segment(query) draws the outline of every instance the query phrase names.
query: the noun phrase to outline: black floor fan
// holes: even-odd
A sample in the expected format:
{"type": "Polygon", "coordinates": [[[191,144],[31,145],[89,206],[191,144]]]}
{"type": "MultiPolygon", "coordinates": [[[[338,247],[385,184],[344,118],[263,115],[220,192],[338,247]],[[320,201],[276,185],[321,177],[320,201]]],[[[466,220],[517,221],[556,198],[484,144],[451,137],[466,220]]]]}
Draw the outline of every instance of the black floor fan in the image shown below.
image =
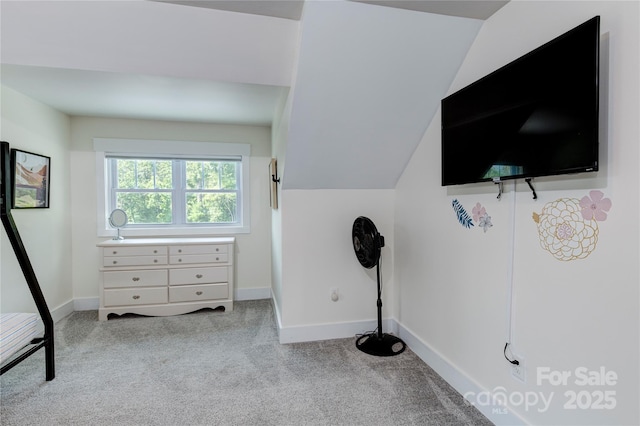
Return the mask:
{"type": "Polygon", "coordinates": [[[384,237],[379,234],[373,222],[366,217],[360,216],[354,222],[352,230],[352,240],[356,256],[361,264],[361,265],[370,270],[373,266],[377,266],[377,288],[378,292],[377,305],[377,331],[359,336],[356,341],[356,347],[360,350],[368,354],[378,356],[391,356],[401,354],[406,348],[405,343],[399,338],[390,334],[383,333],[382,328],[382,314],[381,285],[380,264],[381,248],[384,247],[384,237]]]}

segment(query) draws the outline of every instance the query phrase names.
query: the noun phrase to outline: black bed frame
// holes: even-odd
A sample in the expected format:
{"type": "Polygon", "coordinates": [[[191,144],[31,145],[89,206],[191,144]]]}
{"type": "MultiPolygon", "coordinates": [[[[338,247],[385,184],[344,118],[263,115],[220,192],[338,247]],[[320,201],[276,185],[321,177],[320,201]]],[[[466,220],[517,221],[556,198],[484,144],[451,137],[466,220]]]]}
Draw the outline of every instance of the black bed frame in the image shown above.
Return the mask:
{"type": "Polygon", "coordinates": [[[0,375],[11,369],[41,348],[45,348],[45,359],[46,381],[54,380],[55,374],[54,345],[54,323],[34,271],[11,214],[12,192],[12,183],[13,177],[11,171],[9,142],[1,141],[1,166],[2,170],[1,179],[1,219],[25,278],[44,326],[44,337],[32,339],[30,347],[16,356],[0,368],[0,375]]]}

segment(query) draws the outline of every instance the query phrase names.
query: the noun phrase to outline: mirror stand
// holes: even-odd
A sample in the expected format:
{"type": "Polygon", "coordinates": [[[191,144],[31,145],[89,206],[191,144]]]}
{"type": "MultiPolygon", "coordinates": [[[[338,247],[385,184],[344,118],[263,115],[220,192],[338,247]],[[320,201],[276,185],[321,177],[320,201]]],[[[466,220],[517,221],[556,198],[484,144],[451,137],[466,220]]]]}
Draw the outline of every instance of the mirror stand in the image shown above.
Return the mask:
{"type": "Polygon", "coordinates": [[[117,229],[117,235],[112,240],[124,240],[124,237],[120,235],[120,229],[125,226],[128,222],[128,218],[126,212],[121,209],[114,209],[109,216],[108,221],[109,219],[109,224],[113,227],[117,229]]]}

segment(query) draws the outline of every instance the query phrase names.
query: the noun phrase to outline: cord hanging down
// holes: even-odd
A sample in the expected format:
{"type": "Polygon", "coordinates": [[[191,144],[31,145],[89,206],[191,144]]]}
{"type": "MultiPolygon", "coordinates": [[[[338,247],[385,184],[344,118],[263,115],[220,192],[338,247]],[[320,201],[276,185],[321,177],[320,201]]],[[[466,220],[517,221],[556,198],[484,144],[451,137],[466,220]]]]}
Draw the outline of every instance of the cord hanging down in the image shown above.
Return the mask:
{"type": "Polygon", "coordinates": [[[503,351],[505,359],[514,365],[519,365],[519,361],[516,359],[510,359],[507,355],[507,349],[510,343],[508,342],[506,343],[505,344],[504,349],[503,351]]]}
{"type": "Polygon", "coordinates": [[[511,203],[509,211],[508,242],[508,248],[507,253],[508,257],[507,262],[507,325],[506,342],[503,351],[505,358],[514,365],[520,365],[517,361],[507,357],[507,349],[513,340],[512,330],[513,322],[513,304],[514,300],[513,295],[514,280],[513,269],[514,264],[515,242],[516,220],[516,181],[514,180],[512,185],[512,192],[511,203]]]}

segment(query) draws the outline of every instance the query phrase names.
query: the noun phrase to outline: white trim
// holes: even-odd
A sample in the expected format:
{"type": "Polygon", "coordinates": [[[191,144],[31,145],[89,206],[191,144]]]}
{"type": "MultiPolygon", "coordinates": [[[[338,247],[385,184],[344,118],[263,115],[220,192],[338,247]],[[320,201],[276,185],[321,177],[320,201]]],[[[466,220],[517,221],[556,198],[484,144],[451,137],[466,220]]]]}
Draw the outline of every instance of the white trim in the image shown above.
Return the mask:
{"type": "Polygon", "coordinates": [[[188,155],[196,155],[209,156],[213,155],[230,156],[242,156],[242,174],[241,178],[242,192],[241,212],[242,216],[242,226],[217,226],[213,227],[201,226],[196,227],[152,228],[125,228],[120,231],[123,236],[137,237],[164,236],[215,235],[247,234],[251,231],[250,154],[251,144],[178,141],[167,141],[123,139],[94,138],[93,142],[96,153],[96,224],[98,237],[112,237],[116,235],[116,230],[110,228],[107,221],[105,185],[106,176],[105,163],[106,153],[132,153],[174,155],[178,157],[188,155]]]}
{"type": "Polygon", "coordinates": [[[249,156],[251,144],[204,142],[180,141],[128,139],[93,138],[94,151],[99,152],[134,153],[176,155],[228,155],[232,156],[236,155],[249,156]]]}
{"type": "Polygon", "coordinates": [[[274,309],[276,323],[278,331],[279,336],[280,335],[280,331],[282,328],[282,323],[280,309],[276,300],[272,292],[271,302],[272,300],[272,305],[274,309]]]}
{"type": "Polygon", "coordinates": [[[55,308],[50,310],[51,315],[54,322],[55,323],[74,312],[74,300],[70,300],[62,304],[55,308]]]}
{"type": "MultiPolygon", "coordinates": [[[[53,320],[54,324],[74,312],[73,305],[73,301],[69,301],[49,311],[53,320]]],[[[39,335],[44,335],[44,324],[41,317],[39,315],[36,325],[36,330],[39,335]]]]}
{"type": "Polygon", "coordinates": [[[86,297],[82,298],[74,298],[73,303],[73,307],[74,311],[83,311],[98,310],[100,306],[100,302],[99,297],[86,297]]]}
{"type": "MultiPolygon", "coordinates": [[[[50,310],[50,313],[54,324],[58,322],[62,319],[74,312],[74,300],[70,300],[62,304],[55,308],[50,310]]],[[[38,334],[42,335],[44,332],[44,323],[42,322],[42,318],[38,317],[38,321],[36,327],[38,334]]]]}
{"type": "MultiPolygon", "coordinates": [[[[281,344],[301,342],[314,341],[355,337],[356,335],[370,332],[377,328],[377,320],[366,320],[341,323],[321,324],[287,327],[283,327],[280,320],[278,324],[279,330],[279,340],[281,344]]],[[[391,319],[383,319],[383,328],[385,332],[397,334],[397,324],[395,320],[391,319]]]]}
{"type": "Polygon", "coordinates": [[[271,298],[271,290],[268,286],[263,288],[235,288],[235,294],[234,301],[256,300],[269,299],[271,298]]]}
{"type": "MultiPolygon", "coordinates": [[[[413,352],[436,372],[458,392],[462,395],[469,393],[475,395],[490,392],[480,386],[417,336],[412,331],[400,324],[399,326],[399,335],[413,352]]],[[[486,417],[496,425],[527,425],[526,421],[520,417],[510,409],[497,405],[476,405],[475,407],[486,417]]],[[[497,399],[490,398],[491,402],[497,399]]]]}

